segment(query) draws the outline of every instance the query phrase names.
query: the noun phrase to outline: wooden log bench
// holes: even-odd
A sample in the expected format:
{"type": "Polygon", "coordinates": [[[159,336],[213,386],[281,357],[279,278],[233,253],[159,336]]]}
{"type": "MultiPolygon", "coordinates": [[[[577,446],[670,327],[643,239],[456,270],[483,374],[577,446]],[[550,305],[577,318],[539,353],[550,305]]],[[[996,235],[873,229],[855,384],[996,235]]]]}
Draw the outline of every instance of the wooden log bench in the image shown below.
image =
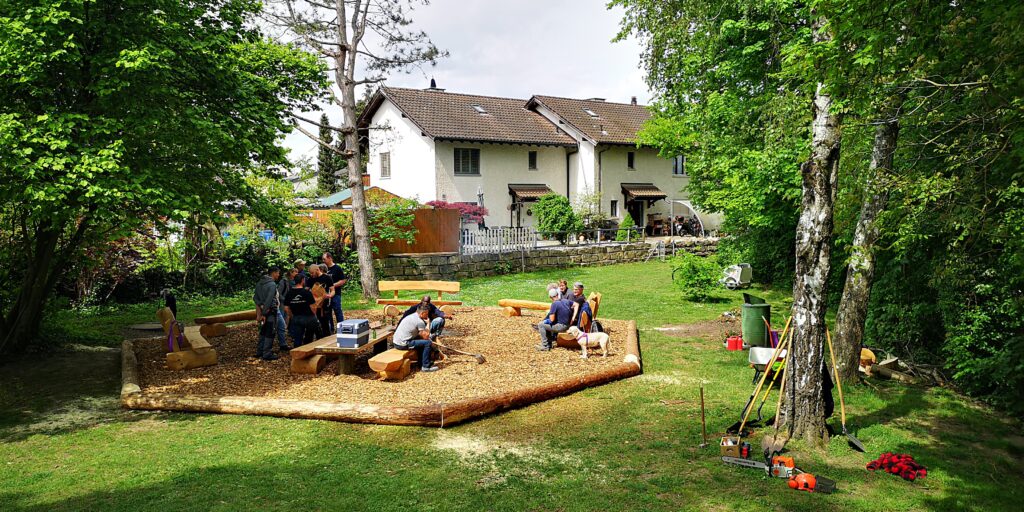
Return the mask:
{"type": "Polygon", "coordinates": [[[443,300],[443,294],[448,293],[452,294],[457,293],[461,290],[461,283],[457,281],[378,281],[378,287],[381,292],[391,291],[395,293],[392,299],[377,299],[377,305],[411,306],[419,303],[420,299],[399,299],[399,291],[428,291],[437,293],[437,299],[431,302],[438,307],[446,305],[462,305],[462,301],[456,300],[443,300]]]}
{"type": "MultiPolygon", "coordinates": [[[[384,380],[404,380],[411,372],[413,365],[419,364],[420,349],[409,350],[393,348],[372,357],[368,362],[370,369],[376,372],[384,380]]],[[[444,360],[444,354],[435,348],[432,353],[432,356],[435,361],[444,360]]]]}
{"type": "Polygon", "coordinates": [[[200,317],[193,321],[200,326],[199,331],[203,337],[208,338],[216,337],[225,335],[227,331],[226,323],[238,321],[252,321],[256,320],[256,314],[255,309],[250,310],[200,317]]]}
{"type": "Polygon", "coordinates": [[[545,302],[511,299],[500,299],[497,304],[504,308],[503,313],[508,317],[517,316],[521,316],[521,310],[524,309],[546,311],[550,310],[551,302],[545,302]]]}
{"type": "MultiPolygon", "coordinates": [[[[290,350],[291,364],[290,369],[292,373],[317,374],[322,370],[330,357],[338,357],[337,375],[349,375],[355,373],[356,360],[359,356],[370,352],[378,354],[384,351],[387,341],[394,331],[388,328],[374,336],[364,346],[353,348],[343,348],[337,346],[337,338],[334,334],[290,350]]],[[[377,329],[382,326],[375,324],[371,329],[377,329]]]]}
{"type": "Polygon", "coordinates": [[[162,308],[156,312],[165,333],[170,339],[169,351],[166,355],[166,363],[168,368],[172,370],[182,370],[213,365],[217,363],[217,353],[203,335],[200,326],[186,326],[183,331],[179,330],[179,325],[169,308],[162,308]]]}

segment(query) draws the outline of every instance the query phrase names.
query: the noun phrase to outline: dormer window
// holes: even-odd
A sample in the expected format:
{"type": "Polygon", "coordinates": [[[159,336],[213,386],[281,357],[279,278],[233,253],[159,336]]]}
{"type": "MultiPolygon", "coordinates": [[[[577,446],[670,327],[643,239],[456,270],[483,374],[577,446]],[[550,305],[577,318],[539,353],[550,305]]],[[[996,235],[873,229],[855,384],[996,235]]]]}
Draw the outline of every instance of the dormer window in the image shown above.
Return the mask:
{"type": "Polygon", "coordinates": [[[583,111],[588,115],[593,118],[597,118],[599,117],[597,113],[596,113],[592,110],[588,108],[583,108],[583,111]]]}
{"type": "Polygon", "coordinates": [[[482,115],[489,115],[489,114],[485,108],[480,105],[476,104],[472,104],[471,107],[478,113],[482,115]]]}

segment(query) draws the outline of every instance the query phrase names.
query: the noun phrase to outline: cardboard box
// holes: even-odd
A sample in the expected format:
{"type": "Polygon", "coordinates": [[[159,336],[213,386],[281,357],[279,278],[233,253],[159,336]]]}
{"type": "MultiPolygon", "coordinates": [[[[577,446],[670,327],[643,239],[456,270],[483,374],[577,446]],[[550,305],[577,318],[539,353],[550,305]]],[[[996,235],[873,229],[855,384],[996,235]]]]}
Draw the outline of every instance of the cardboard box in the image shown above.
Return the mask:
{"type": "Polygon", "coordinates": [[[740,448],[742,441],[738,436],[726,436],[721,439],[720,451],[721,449],[721,456],[740,457],[740,448]]]}

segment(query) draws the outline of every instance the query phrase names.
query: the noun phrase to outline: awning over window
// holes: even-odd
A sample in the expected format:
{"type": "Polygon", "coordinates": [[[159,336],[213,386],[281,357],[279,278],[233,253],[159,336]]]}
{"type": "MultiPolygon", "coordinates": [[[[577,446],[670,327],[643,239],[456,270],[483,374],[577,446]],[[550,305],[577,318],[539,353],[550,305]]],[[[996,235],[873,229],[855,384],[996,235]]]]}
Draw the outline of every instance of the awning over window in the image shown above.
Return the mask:
{"type": "Polygon", "coordinates": [[[542,184],[508,184],[509,193],[512,197],[514,202],[522,203],[523,202],[534,202],[544,195],[549,194],[554,192],[546,185],[542,184]]]}
{"type": "Polygon", "coordinates": [[[622,191],[627,200],[639,200],[654,201],[667,198],[667,194],[651,183],[621,183],[622,191]]]}

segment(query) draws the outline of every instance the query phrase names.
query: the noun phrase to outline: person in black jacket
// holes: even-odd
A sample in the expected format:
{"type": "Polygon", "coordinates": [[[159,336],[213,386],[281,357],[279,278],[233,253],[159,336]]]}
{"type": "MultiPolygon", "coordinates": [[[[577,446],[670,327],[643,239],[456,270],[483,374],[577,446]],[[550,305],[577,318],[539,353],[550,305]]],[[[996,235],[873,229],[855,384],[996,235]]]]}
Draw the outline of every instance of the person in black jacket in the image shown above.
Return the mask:
{"type": "Polygon", "coordinates": [[[446,319],[454,317],[454,314],[447,314],[432,303],[430,295],[424,295],[420,303],[409,307],[403,314],[398,322],[410,315],[416,314],[421,305],[427,307],[428,313],[430,340],[434,342],[444,329],[446,319]]]}
{"type": "Polygon", "coordinates": [[[256,285],[253,298],[256,309],[257,322],[260,327],[258,344],[255,357],[270,361],[279,359],[273,352],[273,345],[277,323],[277,312],[280,306],[277,285],[274,281],[280,277],[280,268],[272,267],[260,279],[256,285]]]}

